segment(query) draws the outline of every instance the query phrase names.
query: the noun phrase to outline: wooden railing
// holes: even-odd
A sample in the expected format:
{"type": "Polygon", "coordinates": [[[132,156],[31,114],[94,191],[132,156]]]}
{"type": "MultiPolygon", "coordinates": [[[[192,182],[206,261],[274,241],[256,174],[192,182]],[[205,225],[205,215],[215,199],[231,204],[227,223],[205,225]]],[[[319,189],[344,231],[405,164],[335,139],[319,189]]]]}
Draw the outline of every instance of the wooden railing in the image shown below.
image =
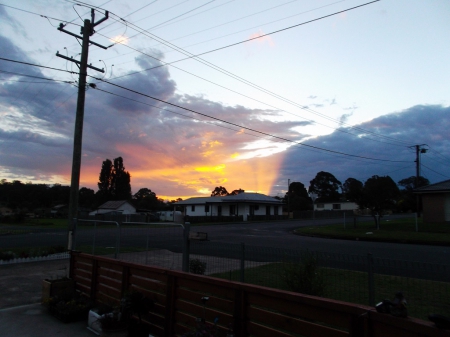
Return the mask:
{"type": "Polygon", "coordinates": [[[354,336],[386,337],[417,336],[450,336],[450,331],[437,329],[429,322],[411,318],[401,318],[378,313],[370,307],[268,288],[164,269],[125,262],[76,252],[71,252],[71,260],[70,275],[76,282],[77,289],[97,302],[109,304],[118,303],[126,291],[139,291],[155,301],[155,308],[146,322],[150,327],[151,333],[156,336],[179,336],[195,327],[195,317],[204,317],[208,323],[218,317],[218,325],[223,328],[232,327],[235,336],[269,336],[273,337],[304,336],[316,337],[325,336],[335,337],[354,336]],[[201,297],[209,296],[205,309],[202,305],[201,297]]]}

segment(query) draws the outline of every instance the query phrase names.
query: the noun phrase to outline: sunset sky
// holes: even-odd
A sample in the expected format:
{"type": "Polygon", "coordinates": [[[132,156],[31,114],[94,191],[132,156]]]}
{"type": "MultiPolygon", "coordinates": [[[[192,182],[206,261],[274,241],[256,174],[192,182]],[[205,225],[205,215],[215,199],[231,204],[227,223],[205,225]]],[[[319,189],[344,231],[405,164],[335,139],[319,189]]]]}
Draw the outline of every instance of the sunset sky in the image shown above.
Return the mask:
{"type": "Polygon", "coordinates": [[[80,186],[96,189],[102,161],[121,156],[130,175],[133,194],[145,186],[164,199],[208,196],[216,186],[224,186],[230,191],[240,188],[274,196],[284,196],[289,181],[301,181],[307,187],[318,171],[332,172],[342,183],[350,177],[364,181],[374,175],[390,175],[395,181],[415,175],[415,144],[428,150],[421,157],[421,174],[432,182],[450,179],[450,2],[446,0],[318,1],[294,0],[162,0],[150,1],[100,0],[80,2],[65,0],[0,0],[0,180],[69,185],[70,181],[78,73],[77,65],[56,56],[56,52],[79,61],[81,48],[75,37],[56,30],[62,21],[66,29],[78,35],[84,19],[90,19],[90,7],[96,7],[95,21],[100,20],[108,9],[110,18],[97,26],[91,41],[110,47],[106,51],[91,44],[88,62],[106,72],[88,71],[88,82],[97,86],[86,90],[81,177],[80,186]],[[52,68],[35,67],[24,62],[52,68]]]}

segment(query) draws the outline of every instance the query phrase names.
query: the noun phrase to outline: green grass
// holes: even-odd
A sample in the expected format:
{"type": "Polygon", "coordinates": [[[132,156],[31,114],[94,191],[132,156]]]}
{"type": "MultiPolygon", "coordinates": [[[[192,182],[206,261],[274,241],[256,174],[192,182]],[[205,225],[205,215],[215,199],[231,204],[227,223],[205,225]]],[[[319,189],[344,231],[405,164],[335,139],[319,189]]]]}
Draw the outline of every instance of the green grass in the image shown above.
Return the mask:
{"type": "Polygon", "coordinates": [[[46,256],[52,254],[67,252],[66,247],[58,245],[53,246],[45,247],[37,247],[31,248],[27,247],[19,248],[4,249],[0,250],[0,260],[9,260],[15,258],[22,258],[37,257],[46,256]]]}
{"type": "Polygon", "coordinates": [[[294,231],[295,234],[316,236],[345,239],[360,240],[385,241],[405,242],[418,243],[450,245],[450,224],[423,223],[421,217],[418,221],[418,230],[416,233],[416,228],[415,219],[399,219],[391,220],[385,217],[381,219],[379,231],[375,226],[374,221],[364,222],[357,223],[355,228],[353,221],[349,220],[346,224],[342,223],[322,226],[310,226],[300,228],[294,231]]]}
{"type": "Polygon", "coordinates": [[[4,223],[0,223],[0,229],[4,226],[26,226],[40,228],[68,228],[68,221],[67,219],[57,218],[25,218],[22,222],[18,223],[10,222],[4,223]]]}
{"type": "MultiPolygon", "coordinates": [[[[450,316],[450,283],[424,280],[404,277],[381,275],[375,274],[374,280],[375,288],[375,302],[377,303],[385,299],[393,299],[397,291],[402,291],[408,303],[408,312],[409,316],[427,320],[430,313],[438,313],[446,316],[450,316]]],[[[354,271],[330,268],[321,268],[326,280],[326,284],[325,297],[327,298],[365,305],[369,305],[368,278],[367,273],[354,271]]],[[[284,282],[282,278],[284,265],[281,263],[272,263],[266,265],[245,269],[245,282],[252,284],[284,290],[289,290],[284,282]]],[[[239,281],[240,271],[234,271],[214,274],[209,276],[235,281],[239,281]]]]}
{"type": "MultiPolygon", "coordinates": [[[[107,255],[114,254],[115,252],[115,247],[111,246],[96,246],[95,249],[95,255],[107,255]]],[[[124,246],[120,247],[120,254],[125,253],[143,252],[147,250],[145,247],[122,247],[124,246]]],[[[77,247],[76,250],[85,253],[92,254],[92,246],[88,245],[84,245],[77,247]]]]}

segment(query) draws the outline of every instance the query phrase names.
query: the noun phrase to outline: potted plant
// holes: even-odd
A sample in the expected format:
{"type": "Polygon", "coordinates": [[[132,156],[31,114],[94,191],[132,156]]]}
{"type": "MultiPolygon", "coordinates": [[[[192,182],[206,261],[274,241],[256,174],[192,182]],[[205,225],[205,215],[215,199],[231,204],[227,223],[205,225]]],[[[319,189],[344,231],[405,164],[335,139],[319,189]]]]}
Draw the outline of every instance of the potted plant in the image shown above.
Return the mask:
{"type": "Polygon", "coordinates": [[[69,299],[73,297],[75,293],[75,281],[66,277],[55,279],[54,280],[48,279],[44,279],[42,285],[42,303],[45,304],[52,298],[56,297],[62,299],[69,299]]]}
{"type": "Polygon", "coordinates": [[[86,297],[82,296],[78,293],[76,293],[71,297],[61,297],[55,296],[50,298],[44,303],[48,305],[50,313],[61,321],[66,323],[78,321],[86,319],[89,311],[93,305],[92,301],[86,297]]]}

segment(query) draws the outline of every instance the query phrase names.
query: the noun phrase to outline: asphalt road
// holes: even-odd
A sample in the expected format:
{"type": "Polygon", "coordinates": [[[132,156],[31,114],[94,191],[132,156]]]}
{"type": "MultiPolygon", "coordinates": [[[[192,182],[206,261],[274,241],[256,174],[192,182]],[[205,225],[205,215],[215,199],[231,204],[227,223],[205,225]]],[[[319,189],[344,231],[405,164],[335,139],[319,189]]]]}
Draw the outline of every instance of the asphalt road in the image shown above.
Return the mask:
{"type": "MultiPolygon", "coordinates": [[[[305,249],[333,254],[354,255],[366,256],[370,252],[375,258],[392,259],[437,264],[443,264],[450,265],[450,247],[424,245],[328,239],[299,236],[291,233],[295,229],[304,226],[318,226],[330,223],[335,223],[337,219],[328,219],[324,220],[298,220],[256,223],[242,223],[207,226],[192,226],[191,231],[207,232],[209,241],[204,242],[193,242],[192,248],[200,247],[203,252],[217,255],[230,254],[237,254],[236,246],[243,242],[248,246],[284,249],[305,249]]],[[[182,227],[157,228],[135,227],[127,229],[123,228],[120,243],[120,247],[132,247],[132,246],[169,249],[175,252],[182,252],[182,227]]],[[[19,247],[30,247],[60,245],[66,245],[67,239],[67,231],[46,229],[20,234],[0,236],[0,249],[19,247]]],[[[92,230],[78,230],[76,240],[77,246],[94,244],[105,246],[116,247],[117,230],[110,228],[99,229],[95,231],[95,238],[92,230]]]]}

